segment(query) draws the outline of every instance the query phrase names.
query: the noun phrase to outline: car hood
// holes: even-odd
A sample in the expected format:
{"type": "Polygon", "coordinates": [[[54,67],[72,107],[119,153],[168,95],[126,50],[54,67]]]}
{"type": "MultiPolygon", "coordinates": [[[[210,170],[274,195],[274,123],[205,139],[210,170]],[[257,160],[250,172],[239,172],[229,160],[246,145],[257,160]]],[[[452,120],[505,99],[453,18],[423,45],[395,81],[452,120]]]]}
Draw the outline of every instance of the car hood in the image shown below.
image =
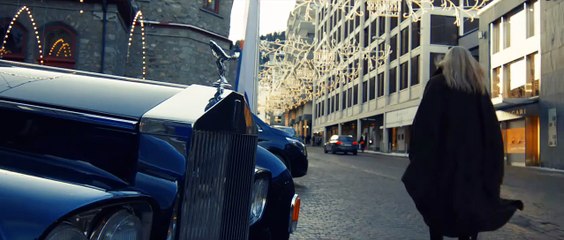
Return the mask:
{"type": "Polygon", "coordinates": [[[76,209],[98,201],[111,198],[113,194],[95,188],[67,183],[57,181],[14,172],[0,168],[0,240],[7,239],[13,240],[24,239],[38,239],[48,227],[62,217],[72,211],[76,209]]]}

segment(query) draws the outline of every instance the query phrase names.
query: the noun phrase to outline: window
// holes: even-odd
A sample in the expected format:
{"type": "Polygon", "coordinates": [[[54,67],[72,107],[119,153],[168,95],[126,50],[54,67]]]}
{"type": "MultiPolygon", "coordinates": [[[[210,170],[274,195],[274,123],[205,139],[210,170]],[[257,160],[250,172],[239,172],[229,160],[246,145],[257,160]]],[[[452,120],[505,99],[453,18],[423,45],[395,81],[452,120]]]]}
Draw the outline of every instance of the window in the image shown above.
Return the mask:
{"type": "Polygon", "coordinates": [[[369,59],[363,59],[363,75],[367,75],[369,69],[368,62],[369,59]]]}
{"type": "Polygon", "coordinates": [[[385,32],[385,17],[378,17],[378,36],[381,37],[385,32]]]}
{"type": "Polygon", "coordinates": [[[433,76],[437,70],[438,68],[438,64],[442,59],[444,56],[444,54],[440,53],[430,53],[430,58],[429,62],[430,62],[429,66],[429,70],[430,76],[433,76]]]}
{"type": "Polygon", "coordinates": [[[511,45],[511,16],[508,16],[503,18],[503,47],[504,49],[510,47],[511,45]]]}
{"type": "Polygon", "coordinates": [[[365,27],[367,28],[364,28],[364,41],[363,45],[366,49],[370,43],[370,38],[369,27],[365,27]]]}
{"type": "Polygon", "coordinates": [[[463,23],[463,30],[464,34],[465,34],[474,30],[478,29],[479,25],[479,19],[476,18],[472,20],[471,18],[464,18],[463,23]]]}
{"type": "Polygon", "coordinates": [[[523,70],[527,68],[524,59],[519,59],[508,64],[504,65],[504,72],[503,79],[504,77],[504,82],[503,86],[506,93],[508,93],[503,97],[512,98],[521,98],[525,97],[525,87],[527,78],[527,74],[523,74],[523,70]]]}
{"type": "Polygon", "coordinates": [[[409,28],[405,28],[401,31],[400,36],[400,55],[403,55],[407,53],[409,49],[408,43],[409,41],[409,28]]]}
{"type": "Polygon", "coordinates": [[[336,94],[335,97],[335,111],[338,111],[339,109],[339,94],[336,94]]]}
{"type": "Polygon", "coordinates": [[[376,88],[375,81],[375,77],[371,77],[373,78],[370,78],[369,83],[369,99],[371,100],[375,99],[375,92],[376,88]]]}
{"type": "Polygon", "coordinates": [[[458,27],[454,24],[455,20],[455,17],[448,16],[432,15],[431,18],[431,32],[430,36],[431,44],[450,45],[457,45],[458,37],[458,27]]]}
{"type": "Polygon", "coordinates": [[[497,20],[491,24],[492,37],[491,38],[492,53],[496,53],[500,51],[501,49],[501,20],[499,19],[497,20]]]}
{"type": "Polygon", "coordinates": [[[408,84],[408,62],[405,62],[401,64],[399,69],[400,71],[400,90],[407,88],[408,84]]]}
{"type": "MultiPolygon", "coordinates": [[[[24,61],[26,53],[27,33],[26,29],[19,22],[15,22],[12,27],[4,45],[3,53],[0,53],[3,59],[18,61],[24,61]]],[[[0,19],[0,37],[4,40],[5,35],[11,21],[11,19],[0,19]]]]}
{"type": "Polygon", "coordinates": [[[378,79],[377,87],[378,91],[377,92],[377,96],[380,97],[384,95],[384,73],[382,72],[377,75],[377,81],[378,79]]]}
{"type": "Polygon", "coordinates": [[[375,18],[370,24],[370,41],[374,41],[376,39],[377,35],[376,36],[377,32],[377,27],[376,22],[377,24],[376,20],[377,21],[375,18]]]}
{"type": "Polygon", "coordinates": [[[368,81],[364,81],[363,83],[362,96],[362,103],[363,103],[367,102],[368,98],[368,81]]]}
{"type": "Polygon", "coordinates": [[[415,85],[419,83],[419,56],[416,56],[411,59],[411,86],[415,85]]]}
{"type": "Polygon", "coordinates": [[[396,17],[388,17],[388,18],[390,22],[390,31],[392,31],[398,24],[398,18],[396,17]]]}
{"type": "Polygon", "coordinates": [[[203,5],[204,9],[212,11],[216,13],[220,12],[219,11],[219,1],[221,0],[204,0],[204,1],[203,5]]]}
{"type": "Polygon", "coordinates": [[[352,105],[352,88],[349,88],[347,91],[347,107],[351,107],[352,105]]]}
{"type": "Polygon", "coordinates": [[[396,59],[397,57],[397,35],[395,35],[390,38],[390,46],[391,52],[389,56],[389,60],[390,62],[396,59]]]}
{"type": "Polygon", "coordinates": [[[358,84],[355,84],[353,87],[353,105],[359,104],[358,103],[358,99],[359,98],[358,94],[359,96],[358,91],[358,84]]]}
{"type": "Polygon", "coordinates": [[[347,90],[343,90],[342,95],[342,105],[341,109],[344,109],[342,110],[346,109],[347,105],[346,106],[347,94],[347,90]]]}
{"type": "Polygon", "coordinates": [[[534,36],[535,34],[536,27],[535,26],[535,21],[536,17],[534,16],[539,12],[535,10],[535,5],[538,5],[536,0],[531,0],[533,1],[528,2],[526,6],[526,21],[527,26],[526,37],[528,38],[534,36]]]}
{"type": "Polygon", "coordinates": [[[501,68],[499,67],[493,69],[492,73],[491,92],[491,98],[494,98],[501,97],[501,75],[500,77],[501,72],[501,68]]]}
{"type": "Polygon", "coordinates": [[[411,32],[411,49],[415,49],[415,48],[420,46],[420,40],[421,36],[420,27],[420,21],[418,21],[412,23],[411,32]]]}
{"type": "Polygon", "coordinates": [[[75,43],[76,35],[73,30],[69,27],[65,25],[59,24],[52,24],[46,26],[45,31],[45,48],[44,46],[45,54],[44,58],[45,60],[45,65],[61,67],[68,68],[75,68],[75,43]]]}
{"type": "Polygon", "coordinates": [[[396,92],[396,68],[394,67],[389,70],[389,94],[396,92]]]}
{"type": "Polygon", "coordinates": [[[525,88],[525,93],[526,97],[530,97],[537,96],[539,95],[540,87],[540,61],[537,53],[536,52],[527,56],[527,82],[525,88]]]}

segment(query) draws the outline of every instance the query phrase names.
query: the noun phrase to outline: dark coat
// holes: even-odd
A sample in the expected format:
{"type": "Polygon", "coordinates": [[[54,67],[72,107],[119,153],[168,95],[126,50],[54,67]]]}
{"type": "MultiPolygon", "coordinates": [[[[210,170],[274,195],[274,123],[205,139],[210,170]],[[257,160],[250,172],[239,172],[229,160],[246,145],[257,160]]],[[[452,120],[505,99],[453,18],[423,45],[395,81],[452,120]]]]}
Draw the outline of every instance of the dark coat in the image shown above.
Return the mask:
{"type": "Polygon", "coordinates": [[[484,231],[491,231],[502,227],[511,217],[517,208],[522,209],[523,205],[521,201],[500,199],[500,187],[502,183],[504,171],[504,155],[502,137],[496,114],[488,94],[471,94],[449,88],[443,75],[439,73],[433,76],[427,84],[411,129],[409,164],[402,178],[407,191],[414,201],[426,224],[430,227],[442,232],[445,236],[456,237],[484,231]]]}

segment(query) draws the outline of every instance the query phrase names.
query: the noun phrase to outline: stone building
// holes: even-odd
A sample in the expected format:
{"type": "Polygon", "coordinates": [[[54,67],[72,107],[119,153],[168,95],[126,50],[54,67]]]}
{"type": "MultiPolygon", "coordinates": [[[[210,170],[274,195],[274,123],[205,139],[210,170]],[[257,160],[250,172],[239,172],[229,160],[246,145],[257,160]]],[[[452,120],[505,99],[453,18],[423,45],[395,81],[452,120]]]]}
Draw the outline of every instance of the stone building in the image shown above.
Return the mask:
{"type": "MultiPolygon", "coordinates": [[[[198,83],[209,84],[217,80],[217,73],[208,42],[212,39],[228,52],[233,43],[228,39],[232,0],[217,1],[183,1],[179,0],[163,1],[140,0],[136,2],[131,0],[20,0],[16,1],[0,0],[0,36],[4,38],[2,58],[12,60],[104,73],[186,84],[198,83]]],[[[231,64],[228,78],[233,79],[235,71],[235,64],[231,64]]]]}

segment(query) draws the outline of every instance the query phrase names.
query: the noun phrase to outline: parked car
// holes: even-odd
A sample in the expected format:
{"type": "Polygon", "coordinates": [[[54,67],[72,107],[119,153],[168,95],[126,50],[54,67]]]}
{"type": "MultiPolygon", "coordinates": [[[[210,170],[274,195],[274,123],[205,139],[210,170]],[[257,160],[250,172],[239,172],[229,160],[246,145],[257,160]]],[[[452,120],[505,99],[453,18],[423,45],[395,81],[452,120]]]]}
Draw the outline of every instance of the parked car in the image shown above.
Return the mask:
{"type": "Polygon", "coordinates": [[[288,135],[289,136],[295,138],[299,140],[302,140],[297,134],[294,128],[289,126],[276,125],[272,125],[272,127],[283,131],[287,133],[288,135]]]}
{"type": "MultiPolygon", "coordinates": [[[[64,236],[73,239],[222,239],[227,238],[244,239],[253,235],[253,231],[263,231],[272,227],[264,216],[269,205],[276,206],[287,211],[283,217],[273,217],[289,226],[296,226],[300,200],[293,192],[293,181],[277,169],[274,177],[268,168],[279,159],[266,153],[257,146],[257,129],[243,96],[227,90],[219,94],[219,88],[196,85],[186,86],[4,61],[0,60],[0,117],[0,192],[4,193],[0,202],[0,239],[60,239],[64,236]],[[279,197],[270,203],[267,197],[272,196],[279,197]],[[214,105],[208,104],[215,93],[214,105]]],[[[287,227],[286,234],[296,228],[287,227]]]]}
{"type": "Polygon", "coordinates": [[[342,152],[346,155],[350,151],[353,155],[357,155],[358,149],[358,144],[351,135],[332,135],[329,140],[329,141],[324,144],[324,152],[326,153],[330,152],[334,154],[338,152],[342,152]]]}
{"type": "Polygon", "coordinates": [[[307,174],[308,167],[307,150],[306,146],[302,142],[283,131],[272,127],[264,122],[254,114],[253,118],[258,128],[258,144],[277,156],[286,166],[290,171],[293,177],[301,177],[307,174]]]}
{"type": "Polygon", "coordinates": [[[262,239],[285,240],[289,239],[290,234],[296,230],[299,216],[299,210],[301,201],[299,197],[295,192],[294,183],[291,174],[284,164],[274,155],[260,146],[257,147],[257,160],[256,165],[269,170],[272,176],[268,190],[267,204],[261,219],[251,226],[251,239],[261,240],[262,239]]]}

